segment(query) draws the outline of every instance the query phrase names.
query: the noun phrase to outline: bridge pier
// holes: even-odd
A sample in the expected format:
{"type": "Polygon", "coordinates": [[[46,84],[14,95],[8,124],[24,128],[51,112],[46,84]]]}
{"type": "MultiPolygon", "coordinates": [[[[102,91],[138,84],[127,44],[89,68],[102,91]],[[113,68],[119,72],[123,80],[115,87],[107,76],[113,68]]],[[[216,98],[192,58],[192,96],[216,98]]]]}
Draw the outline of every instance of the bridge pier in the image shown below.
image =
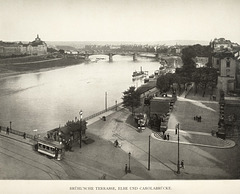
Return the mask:
{"type": "Polygon", "coordinates": [[[109,62],[113,62],[113,54],[111,53],[109,53],[109,62]]]}
{"type": "Polygon", "coordinates": [[[133,61],[137,61],[136,53],[134,53],[133,56],[133,61]]]}
{"type": "Polygon", "coordinates": [[[85,60],[89,60],[89,54],[86,53],[85,56],[85,60]]]}

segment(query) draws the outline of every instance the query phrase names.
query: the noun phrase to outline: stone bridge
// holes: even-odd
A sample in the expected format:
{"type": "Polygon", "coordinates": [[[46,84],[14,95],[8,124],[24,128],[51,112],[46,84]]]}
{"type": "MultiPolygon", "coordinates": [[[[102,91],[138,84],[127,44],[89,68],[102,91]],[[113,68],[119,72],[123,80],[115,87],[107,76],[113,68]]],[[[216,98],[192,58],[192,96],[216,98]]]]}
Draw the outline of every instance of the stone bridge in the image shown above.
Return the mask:
{"type": "Polygon", "coordinates": [[[85,58],[85,60],[89,60],[89,56],[94,55],[107,55],[109,58],[109,62],[113,62],[113,56],[116,55],[121,55],[125,56],[123,55],[131,56],[133,57],[133,61],[137,61],[137,57],[144,57],[156,59],[158,62],[160,57],[159,53],[148,53],[132,52],[98,52],[90,53],[86,52],[85,53],[81,53],[77,54],[80,55],[80,56],[85,58]]]}

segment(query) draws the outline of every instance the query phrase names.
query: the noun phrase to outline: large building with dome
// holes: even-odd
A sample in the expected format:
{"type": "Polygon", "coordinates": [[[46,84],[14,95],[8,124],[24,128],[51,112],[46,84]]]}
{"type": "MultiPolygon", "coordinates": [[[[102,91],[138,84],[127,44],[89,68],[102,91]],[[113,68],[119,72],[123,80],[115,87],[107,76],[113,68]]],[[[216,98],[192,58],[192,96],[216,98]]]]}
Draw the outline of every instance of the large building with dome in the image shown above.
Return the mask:
{"type": "Polygon", "coordinates": [[[34,41],[25,44],[21,42],[6,42],[0,41],[0,56],[6,57],[9,56],[29,55],[43,55],[47,54],[47,44],[39,38],[39,36],[38,34],[34,41]]]}

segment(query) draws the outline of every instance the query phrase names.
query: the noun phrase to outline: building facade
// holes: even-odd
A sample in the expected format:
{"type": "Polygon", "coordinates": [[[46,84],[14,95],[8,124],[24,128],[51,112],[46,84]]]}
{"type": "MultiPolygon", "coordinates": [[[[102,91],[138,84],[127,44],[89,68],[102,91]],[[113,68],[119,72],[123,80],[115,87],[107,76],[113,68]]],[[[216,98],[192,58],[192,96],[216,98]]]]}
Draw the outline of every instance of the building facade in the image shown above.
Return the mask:
{"type": "Polygon", "coordinates": [[[206,67],[207,62],[208,64],[209,58],[207,57],[198,57],[198,56],[194,58],[194,60],[196,64],[196,66],[197,68],[206,67]]]}
{"type": "Polygon", "coordinates": [[[215,68],[219,70],[219,74],[218,81],[220,89],[222,89],[226,95],[227,94],[230,92],[235,91],[238,89],[240,89],[240,58],[239,51],[235,52],[227,52],[215,53],[212,57],[212,62],[213,68],[215,68]]]}
{"type": "Polygon", "coordinates": [[[47,44],[39,38],[39,36],[38,34],[34,41],[27,43],[29,44],[24,44],[21,42],[18,43],[14,42],[6,42],[0,41],[0,56],[6,57],[11,56],[30,55],[42,55],[47,54],[47,44]]]}
{"type": "Polygon", "coordinates": [[[210,46],[212,47],[214,51],[220,51],[225,49],[230,50],[232,49],[232,42],[230,40],[226,40],[223,38],[218,38],[220,39],[215,38],[214,40],[210,42],[210,46]]]}

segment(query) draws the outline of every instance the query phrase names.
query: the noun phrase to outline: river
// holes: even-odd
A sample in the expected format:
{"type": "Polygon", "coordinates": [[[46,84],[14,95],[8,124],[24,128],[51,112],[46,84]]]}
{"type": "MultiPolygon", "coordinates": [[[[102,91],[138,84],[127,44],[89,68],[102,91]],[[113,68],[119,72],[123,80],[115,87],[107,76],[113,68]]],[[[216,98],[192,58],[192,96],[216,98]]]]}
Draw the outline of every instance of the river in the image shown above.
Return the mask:
{"type": "Polygon", "coordinates": [[[153,74],[159,67],[159,62],[149,59],[139,57],[137,62],[134,62],[132,57],[128,56],[113,56],[113,62],[108,63],[108,56],[95,55],[90,57],[90,62],[53,70],[19,75],[5,78],[0,80],[0,126],[9,126],[9,122],[12,121],[12,128],[17,130],[26,132],[31,134],[37,129],[39,134],[59,126],[63,126],[68,120],[74,120],[75,116],[79,118],[79,111],[83,110],[83,117],[88,116],[101,110],[105,109],[105,94],[107,91],[107,106],[114,106],[116,101],[120,102],[123,95],[123,91],[127,90],[131,86],[139,87],[143,83],[143,79],[132,81],[132,71],[139,70],[141,66],[144,71],[149,71],[149,75],[153,74]],[[102,58],[96,62],[96,58],[102,58]]]}

